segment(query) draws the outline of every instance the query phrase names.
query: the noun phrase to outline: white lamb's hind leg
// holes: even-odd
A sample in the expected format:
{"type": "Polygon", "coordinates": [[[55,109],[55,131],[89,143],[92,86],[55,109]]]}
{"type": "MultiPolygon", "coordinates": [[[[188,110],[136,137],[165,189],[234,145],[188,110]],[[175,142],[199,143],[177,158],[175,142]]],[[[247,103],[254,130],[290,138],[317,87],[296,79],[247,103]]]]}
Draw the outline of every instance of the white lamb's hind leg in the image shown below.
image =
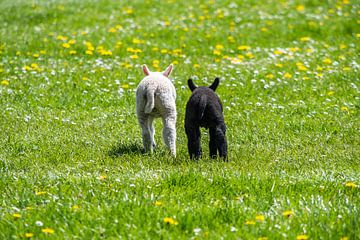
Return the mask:
{"type": "Polygon", "coordinates": [[[156,143],[154,138],[155,134],[155,130],[153,122],[154,121],[154,117],[150,116],[148,118],[148,127],[150,131],[151,147],[154,148],[156,147],[156,143]]]}
{"type": "Polygon", "coordinates": [[[143,144],[145,152],[151,152],[152,150],[151,144],[152,146],[151,139],[150,130],[148,126],[148,117],[144,115],[140,116],[139,117],[139,123],[141,127],[142,131],[142,136],[143,144]]]}
{"type": "Polygon", "coordinates": [[[176,156],[176,117],[170,116],[166,116],[168,117],[163,118],[163,138],[165,143],[170,150],[171,154],[174,156],[176,156]]]}

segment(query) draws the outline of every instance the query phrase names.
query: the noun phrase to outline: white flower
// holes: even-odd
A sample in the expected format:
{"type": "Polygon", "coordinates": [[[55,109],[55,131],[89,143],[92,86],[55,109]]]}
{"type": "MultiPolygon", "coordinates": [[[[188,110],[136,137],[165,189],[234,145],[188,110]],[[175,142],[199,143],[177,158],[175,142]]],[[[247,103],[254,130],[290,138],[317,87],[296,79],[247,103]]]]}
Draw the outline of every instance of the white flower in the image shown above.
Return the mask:
{"type": "Polygon", "coordinates": [[[36,226],[40,226],[39,227],[43,226],[43,223],[41,221],[37,221],[35,222],[36,226]]]}

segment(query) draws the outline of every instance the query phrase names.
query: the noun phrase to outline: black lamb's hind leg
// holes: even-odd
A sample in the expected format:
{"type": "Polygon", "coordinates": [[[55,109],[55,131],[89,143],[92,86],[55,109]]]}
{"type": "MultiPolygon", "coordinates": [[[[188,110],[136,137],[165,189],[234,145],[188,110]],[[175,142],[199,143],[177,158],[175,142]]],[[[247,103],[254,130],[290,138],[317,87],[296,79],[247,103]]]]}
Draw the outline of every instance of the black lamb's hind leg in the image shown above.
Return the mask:
{"type": "Polygon", "coordinates": [[[217,157],[217,152],[218,150],[217,143],[216,128],[210,127],[212,128],[209,128],[210,139],[209,143],[210,157],[213,158],[213,159],[217,157]]]}
{"type": "Polygon", "coordinates": [[[227,155],[228,153],[228,149],[226,137],[226,127],[225,125],[221,125],[216,128],[216,134],[217,150],[218,148],[220,159],[221,157],[224,161],[228,161],[227,155]]]}
{"type": "Polygon", "coordinates": [[[188,150],[190,157],[190,159],[197,159],[201,158],[202,152],[200,142],[200,131],[199,127],[191,126],[186,126],[185,128],[188,140],[188,150]]]}

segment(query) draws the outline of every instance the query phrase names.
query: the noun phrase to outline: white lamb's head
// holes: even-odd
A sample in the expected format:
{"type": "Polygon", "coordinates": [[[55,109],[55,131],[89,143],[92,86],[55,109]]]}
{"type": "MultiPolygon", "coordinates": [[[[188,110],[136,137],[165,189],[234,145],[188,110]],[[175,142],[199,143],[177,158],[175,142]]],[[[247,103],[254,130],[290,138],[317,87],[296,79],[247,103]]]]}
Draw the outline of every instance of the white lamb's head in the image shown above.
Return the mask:
{"type": "Polygon", "coordinates": [[[171,64],[164,70],[166,71],[160,72],[151,72],[148,67],[144,64],[142,67],[143,71],[146,76],[155,75],[161,75],[167,77],[169,77],[173,69],[173,64],[171,64]]]}

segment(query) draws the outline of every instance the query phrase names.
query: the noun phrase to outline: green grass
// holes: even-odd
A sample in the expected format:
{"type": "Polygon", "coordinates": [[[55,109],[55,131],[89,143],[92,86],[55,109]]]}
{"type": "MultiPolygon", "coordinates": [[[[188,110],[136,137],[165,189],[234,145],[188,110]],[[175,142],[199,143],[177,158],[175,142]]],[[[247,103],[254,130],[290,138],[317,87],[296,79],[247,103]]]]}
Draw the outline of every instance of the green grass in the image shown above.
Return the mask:
{"type": "Polygon", "coordinates": [[[3,0],[0,4],[0,239],[18,239],[32,236],[36,239],[257,239],[264,237],[270,239],[360,239],[360,134],[360,85],[359,76],[360,4],[356,1],[203,1],[145,1],[75,0],[43,1],[3,0]],[[135,88],[143,76],[140,66],[145,63],[153,70],[162,70],[170,63],[176,64],[172,76],[177,92],[178,121],[177,126],[177,158],[172,158],[161,141],[161,121],[156,122],[158,148],[153,155],[142,154],[141,132],[135,114],[135,88]],[[223,102],[229,148],[229,163],[208,159],[208,135],[202,130],[203,158],[197,162],[190,161],[186,147],[187,142],[183,127],[186,101],[191,96],[185,82],[192,76],[198,85],[209,85],[217,75],[222,80],[217,91],[223,102]],[[285,211],[291,211],[290,217],[284,216],[285,211]]]}

